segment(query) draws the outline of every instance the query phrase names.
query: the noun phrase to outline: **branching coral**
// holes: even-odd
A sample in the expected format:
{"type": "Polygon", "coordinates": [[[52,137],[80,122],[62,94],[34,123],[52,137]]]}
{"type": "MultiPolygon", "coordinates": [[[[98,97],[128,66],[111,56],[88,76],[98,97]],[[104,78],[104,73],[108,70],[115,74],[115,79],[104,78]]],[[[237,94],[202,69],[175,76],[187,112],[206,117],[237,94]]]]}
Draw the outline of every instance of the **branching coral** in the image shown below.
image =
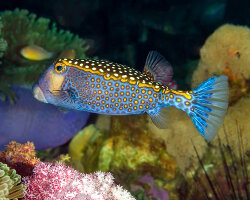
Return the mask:
{"type": "Polygon", "coordinates": [[[115,185],[112,175],[109,173],[98,172],[91,174],[82,174],[69,167],[67,167],[60,163],[54,164],[40,162],[34,169],[34,173],[32,176],[23,178],[24,183],[27,187],[26,194],[24,200],[35,199],[54,199],[69,200],[73,199],[92,200],[135,200],[126,190],[122,189],[122,187],[115,185]]]}
{"type": "Polygon", "coordinates": [[[2,37],[6,40],[8,44],[8,48],[4,56],[3,62],[4,70],[4,75],[1,79],[12,83],[31,83],[35,81],[49,64],[63,51],[70,48],[75,49],[76,57],[81,58],[85,58],[86,45],[85,41],[76,36],[68,31],[58,30],[55,23],[51,24],[49,19],[43,18],[37,18],[35,14],[31,14],[26,10],[21,10],[17,9],[13,11],[5,11],[0,14],[2,21],[3,25],[2,30],[2,37]],[[28,60],[22,58],[20,52],[21,48],[28,45],[36,45],[40,46],[49,51],[54,53],[55,57],[52,59],[40,62],[36,62],[28,60]]]}
{"type": "Polygon", "coordinates": [[[40,160],[39,159],[35,157],[35,148],[33,143],[29,142],[23,145],[13,141],[11,142],[10,142],[6,148],[6,150],[2,152],[0,152],[0,161],[7,164],[12,168],[14,168],[20,175],[25,176],[32,174],[32,171],[36,164],[40,162],[40,160]]]}
{"type": "Polygon", "coordinates": [[[0,199],[6,200],[11,199],[18,200],[16,199],[23,198],[24,196],[24,192],[26,188],[23,184],[19,184],[21,183],[21,176],[17,174],[15,170],[9,168],[7,165],[0,162],[0,199]]]}

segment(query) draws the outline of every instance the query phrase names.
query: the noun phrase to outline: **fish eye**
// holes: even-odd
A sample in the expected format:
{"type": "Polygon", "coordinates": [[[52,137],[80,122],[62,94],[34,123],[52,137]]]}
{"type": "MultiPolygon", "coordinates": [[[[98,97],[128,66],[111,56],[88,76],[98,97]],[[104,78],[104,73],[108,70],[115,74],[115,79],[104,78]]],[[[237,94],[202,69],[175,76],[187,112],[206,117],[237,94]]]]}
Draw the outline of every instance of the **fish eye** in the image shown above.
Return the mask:
{"type": "Polygon", "coordinates": [[[57,72],[59,74],[64,72],[66,68],[64,65],[60,64],[59,64],[55,66],[55,72],[57,72]]]}
{"type": "Polygon", "coordinates": [[[58,71],[62,71],[63,69],[64,68],[60,65],[56,67],[57,72],[58,71]]]}

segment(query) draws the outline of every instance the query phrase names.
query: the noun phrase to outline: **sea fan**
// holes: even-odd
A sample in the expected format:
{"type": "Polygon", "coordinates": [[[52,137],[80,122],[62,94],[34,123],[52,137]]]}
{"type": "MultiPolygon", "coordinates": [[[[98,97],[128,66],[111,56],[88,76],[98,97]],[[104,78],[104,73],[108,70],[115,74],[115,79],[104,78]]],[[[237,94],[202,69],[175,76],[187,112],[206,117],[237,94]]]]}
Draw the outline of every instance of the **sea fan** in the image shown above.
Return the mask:
{"type": "Polygon", "coordinates": [[[23,198],[24,196],[25,186],[22,184],[20,184],[21,180],[21,176],[15,173],[17,172],[13,169],[10,169],[7,165],[0,162],[0,199],[14,199],[23,198]]]}
{"type": "Polygon", "coordinates": [[[68,200],[78,199],[85,200],[126,200],[130,200],[134,199],[128,192],[121,187],[116,185],[113,180],[113,176],[109,173],[98,172],[91,174],[82,174],[75,170],[60,163],[55,164],[40,162],[34,169],[34,173],[31,177],[26,177],[23,179],[24,183],[27,187],[26,194],[24,200],[35,199],[44,199],[55,200],[53,199],[68,200]]]}

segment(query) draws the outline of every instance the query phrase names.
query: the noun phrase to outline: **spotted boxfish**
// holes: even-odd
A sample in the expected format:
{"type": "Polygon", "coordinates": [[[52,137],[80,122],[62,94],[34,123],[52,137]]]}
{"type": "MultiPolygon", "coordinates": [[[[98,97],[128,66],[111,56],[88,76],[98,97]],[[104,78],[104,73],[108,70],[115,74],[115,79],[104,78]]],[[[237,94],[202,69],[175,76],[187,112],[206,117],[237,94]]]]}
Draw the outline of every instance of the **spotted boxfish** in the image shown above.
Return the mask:
{"type": "Polygon", "coordinates": [[[167,128],[169,106],[173,106],[187,113],[202,136],[209,141],[213,139],[221,125],[227,110],[229,92],[227,76],[222,75],[212,77],[207,80],[194,89],[189,91],[184,91],[171,89],[168,85],[172,78],[171,67],[168,61],[162,55],[155,51],[151,51],[148,55],[143,72],[140,72],[130,67],[105,60],[77,59],[59,59],[50,65],[38,81],[33,87],[33,94],[35,98],[43,102],[53,104],[64,108],[85,111],[102,114],[115,115],[129,115],[146,113],[150,116],[152,121],[157,127],[162,129],[167,128]]]}

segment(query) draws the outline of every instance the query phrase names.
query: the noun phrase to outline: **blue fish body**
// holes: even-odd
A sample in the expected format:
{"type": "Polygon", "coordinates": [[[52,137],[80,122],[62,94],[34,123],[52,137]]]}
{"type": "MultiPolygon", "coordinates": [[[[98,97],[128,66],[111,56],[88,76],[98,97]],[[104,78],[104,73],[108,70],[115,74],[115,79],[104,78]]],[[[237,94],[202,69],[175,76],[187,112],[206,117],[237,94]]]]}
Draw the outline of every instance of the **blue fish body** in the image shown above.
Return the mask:
{"type": "Polygon", "coordinates": [[[144,72],[142,73],[130,67],[108,61],[84,59],[59,59],[47,69],[33,89],[34,96],[39,100],[48,103],[67,108],[102,114],[117,115],[127,115],[148,113],[155,125],[160,128],[167,128],[167,111],[169,106],[173,106],[186,112],[192,119],[195,125],[199,131],[207,140],[211,140],[215,135],[225,115],[228,104],[228,85],[226,76],[214,77],[208,80],[192,91],[182,91],[169,88],[169,85],[172,81],[172,68],[162,55],[156,52],[150,52],[146,61],[144,72]]]}

